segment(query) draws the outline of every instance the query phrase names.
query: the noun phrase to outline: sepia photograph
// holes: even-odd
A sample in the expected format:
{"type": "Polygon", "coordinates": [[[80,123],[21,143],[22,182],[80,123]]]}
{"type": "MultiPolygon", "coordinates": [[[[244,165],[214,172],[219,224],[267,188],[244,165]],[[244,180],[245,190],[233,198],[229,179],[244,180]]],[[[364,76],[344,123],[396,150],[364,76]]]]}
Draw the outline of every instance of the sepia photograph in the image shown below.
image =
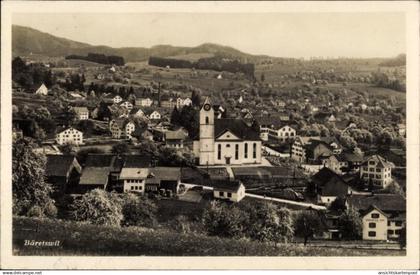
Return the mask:
{"type": "MultiPolygon", "coordinates": [[[[287,9],[278,4],[248,2],[242,7],[233,3],[172,3],[169,8],[160,2],[109,5],[96,9],[92,3],[64,3],[10,3],[5,20],[9,41],[2,35],[2,163],[2,195],[2,214],[7,206],[9,221],[2,220],[2,242],[10,244],[10,256],[16,261],[23,256],[50,257],[126,257],[195,257],[279,257],[284,263],[289,258],[315,260],[320,257],[370,259],[409,260],[418,257],[418,215],[418,121],[410,125],[410,121],[418,120],[418,90],[409,89],[408,4],[393,12],[386,4],[376,11],[372,8],[332,10],[287,9]],[[409,252],[410,242],[417,250],[409,252]]],[[[418,88],[418,70],[412,85],[418,88]]],[[[411,55],[415,63],[419,56],[411,55]]]]}

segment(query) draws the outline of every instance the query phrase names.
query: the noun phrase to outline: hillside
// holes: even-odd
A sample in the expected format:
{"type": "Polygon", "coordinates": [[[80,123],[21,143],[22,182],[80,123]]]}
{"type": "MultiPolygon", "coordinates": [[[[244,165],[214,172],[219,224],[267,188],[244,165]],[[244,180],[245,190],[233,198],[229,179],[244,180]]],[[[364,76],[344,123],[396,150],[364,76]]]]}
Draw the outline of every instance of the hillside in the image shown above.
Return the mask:
{"type": "Polygon", "coordinates": [[[33,54],[44,55],[50,57],[66,56],[71,54],[82,55],[86,55],[89,53],[93,53],[122,56],[128,62],[146,61],[151,56],[165,57],[178,56],[193,54],[220,55],[221,56],[254,62],[257,60],[267,58],[267,56],[258,56],[245,53],[230,47],[209,43],[202,44],[196,47],[180,47],[169,45],[157,45],[150,48],[138,47],[132,47],[114,48],[106,46],[96,46],[78,42],[63,38],[58,37],[27,27],[12,25],[12,40],[13,56],[23,56],[33,54]]]}

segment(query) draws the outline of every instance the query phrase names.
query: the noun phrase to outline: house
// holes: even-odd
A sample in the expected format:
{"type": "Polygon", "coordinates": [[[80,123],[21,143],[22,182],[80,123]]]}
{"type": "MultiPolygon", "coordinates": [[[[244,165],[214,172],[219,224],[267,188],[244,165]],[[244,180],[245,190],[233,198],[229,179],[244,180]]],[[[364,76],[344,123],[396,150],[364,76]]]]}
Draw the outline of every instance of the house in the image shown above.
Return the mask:
{"type": "Polygon", "coordinates": [[[348,152],[342,152],[342,153],[336,156],[340,164],[341,170],[346,172],[357,171],[359,170],[360,164],[361,164],[363,160],[363,156],[362,155],[358,153],[348,152]]]}
{"type": "Polygon", "coordinates": [[[89,119],[89,110],[85,107],[73,107],[73,109],[76,114],[78,119],[81,120],[85,120],[89,119]]]}
{"type": "Polygon", "coordinates": [[[35,94],[40,95],[48,95],[48,88],[43,84],[36,90],[35,94]]]}
{"type": "Polygon", "coordinates": [[[341,166],[341,162],[339,161],[335,155],[331,155],[326,157],[321,157],[321,164],[328,168],[332,170],[336,173],[338,174],[342,174],[341,166]]]}
{"type": "Polygon", "coordinates": [[[79,183],[79,192],[85,192],[97,188],[106,190],[108,189],[112,189],[113,185],[118,184],[119,177],[122,167],[124,163],[124,159],[118,156],[110,154],[89,154],[86,159],[85,163],[79,183]]]}
{"type": "Polygon", "coordinates": [[[282,121],[277,117],[268,116],[264,116],[259,118],[260,130],[260,136],[263,141],[268,141],[269,137],[276,139],[282,142],[287,142],[285,141],[293,140],[296,136],[296,130],[287,123],[282,121]]]}
{"type": "Polygon", "coordinates": [[[192,100],[189,98],[185,98],[183,102],[183,105],[186,106],[191,106],[192,104],[192,100]]]}
{"type": "Polygon", "coordinates": [[[167,98],[169,99],[161,100],[161,107],[166,108],[173,108],[178,105],[177,104],[178,102],[172,98],[167,98]]]}
{"type": "Polygon", "coordinates": [[[184,146],[184,140],[185,140],[187,136],[183,130],[181,129],[177,129],[179,130],[171,131],[166,131],[165,134],[165,142],[167,147],[176,148],[183,148],[184,146]]]}
{"type": "Polygon", "coordinates": [[[135,104],[136,106],[149,107],[153,104],[153,100],[149,98],[139,98],[135,100],[135,104]]]}
{"type": "Polygon", "coordinates": [[[200,118],[199,135],[193,144],[194,155],[198,156],[200,165],[235,164],[257,164],[261,163],[261,141],[259,131],[247,124],[241,119],[237,119],[215,118],[215,112],[208,97],[204,103],[200,110],[200,118]]]}
{"type": "Polygon", "coordinates": [[[344,179],[340,175],[336,173],[332,170],[326,167],[320,169],[317,173],[312,176],[309,184],[315,192],[317,196],[317,202],[323,204],[329,205],[332,202],[339,197],[343,199],[347,197],[347,195],[351,194],[352,190],[344,179]]]}
{"type": "Polygon", "coordinates": [[[292,151],[291,158],[299,162],[313,164],[322,165],[322,160],[334,154],[340,154],[342,151],[342,147],[335,138],[325,137],[297,137],[294,142],[292,146],[292,151]]]}
{"type": "Polygon", "coordinates": [[[114,104],[120,104],[118,103],[122,102],[123,98],[121,96],[117,95],[113,97],[111,96],[112,99],[114,104]]]}
{"type": "Polygon", "coordinates": [[[80,131],[71,127],[70,127],[56,134],[56,140],[57,144],[61,145],[68,144],[73,144],[78,145],[83,144],[83,132],[80,131]]]}
{"type": "Polygon", "coordinates": [[[143,111],[139,108],[137,107],[133,107],[130,112],[130,116],[131,115],[135,117],[143,117],[145,115],[143,111]]]}
{"type": "Polygon", "coordinates": [[[315,114],[314,117],[315,120],[320,123],[330,122],[334,122],[336,121],[336,117],[331,113],[325,112],[319,112],[315,114]]]}
{"type": "Polygon", "coordinates": [[[152,141],[154,140],[154,136],[152,132],[145,127],[136,127],[134,131],[131,135],[136,138],[142,140],[147,140],[152,141]]]}
{"type": "Polygon", "coordinates": [[[69,155],[46,155],[47,158],[45,171],[46,181],[52,185],[55,193],[62,194],[67,191],[70,191],[71,188],[76,186],[79,180],[81,173],[82,169],[75,156],[69,155]]]}
{"type": "Polygon", "coordinates": [[[168,191],[173,194],[177,194],[179,190],[179,186],[181,182],[181,168],[177,167],[153,167],[149,169],[150,173],[148,178],[146,181],[146,191],[150,190],[151,191],[156,191],[152,189],[155,185],[155,183],[159,183],[159,190],[164,189],[167,193],[168,191]]]}
{"type": "Polygon", "coordinates": [[[234,202],[238,202],[244,198],[245,196],[245,188],[243,184],[239,181],[238,180],[234,181],[226,180],[219,180],[217,181],[213,181],[212,186],[213,184],[213,194],[214,198],[228,200],[234,202]]]}
{"type": "Polygon", "coordinates": [[[392,182],[392,177],[391,173],[394,166],[394,164],[390,162],[378,155],[373,155],[368,157],[365,161],[361,163],[360,168],[360,178],[366,183],[372,183],[374,187],[381,188],[385,188],[388,184],[392,182]]]}
{"type": "Polygon", "coordinates": [[[286,104],[283,100],[277,100],[276,103],[277,103],[277,107],[280,107],[281,109],[285,108],[286,104]]]}
{"type": "Polygon", "coordinates": [[[74,99],[84,99],[86,98],[82,95],[78,93],[74,92],[69,92],[69,95],[74,99]]]}
{"type": "Polygon", "coordinates": [[[141,155],[126,155],[125,160],[118,179],[122,184],[124,192],[132,192],[144,194],[145,190],[145,183],[146,179],[149,175],[149,171],[148,169],[151,165],[151,158],[141,155]]]}
{"type": "Polygon", "coordinates": [[[406,202],[405,198],[397,194],[375,194],[370,196],[362,195],[352,195],[348,197],[346,204],[360,213],[363,223],[363,240],[386,240],[397,239],[405,226],[406,220],[406,202]]]}
{"type": "Polygon", "coordinates": [[[398,132],[401,137],[406,137],[406,125],[404,124],[398,124],[397,127],[398,132]]]}
{"type": "Polygon", "coordinates": [[[127,101],[126,101],[122,103],[121,102],[120,106],[125,108],[130,111],[131,110],[133,109],[133,104],[127,101]]]}
{"type": "Polygon", "coordinates": [[[111,133],[113,138],[115,138],[119,139],[124,138],[130,140],[132,139],[132,134],[135,130],[136,126],[134,122],[129,120],[130,119],[122,118],[117,118],[119,119],[114,119],[110,121],[109,125],[109,129],[111,133]]]}
{"type": "Polygon", "coordinates": [[[150,110],[146,112],[147,117],[152,120],[159,120],[161,119],[161,115],[158,111],[154,110],[150,110]]]}

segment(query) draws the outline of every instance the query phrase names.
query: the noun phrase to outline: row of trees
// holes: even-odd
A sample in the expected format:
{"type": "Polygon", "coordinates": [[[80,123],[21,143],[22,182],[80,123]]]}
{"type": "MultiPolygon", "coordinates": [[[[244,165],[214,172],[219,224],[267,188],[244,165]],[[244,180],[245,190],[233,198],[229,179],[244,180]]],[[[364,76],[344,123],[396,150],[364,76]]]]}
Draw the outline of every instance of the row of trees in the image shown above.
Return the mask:
{"type": "Polygon", "coordinates": [[[125,64],[124,58],[120,56],[116,56],[110,55],[112,56],[107,56],[103,54],[88,53],[88,55],[87,56],[73,55],[66,56],[66,59],[77,59],[89,61],[98,63],[103,64],[115,65],[120,66],[124,66],[125,64]]]}
{"type": "Polygon", "coordinates": [[[236,73],[241,72],[248,76],[254,78],[255,65],[250,63],[244,64],[239,61],[235,59],[225,59],[218,56],[211,57],[207,58],[201,58],[194,62],[187,60],[157,57],[151,56],[148,63],[150,65],[162,67],[181,68],[192,68],[210,70],[231,72],[232,73],[236,73]]]}
{"type": "MultiPolygon", "coordinates": [[[[257,201],[252,203],[241,203],[237,205],[230,205],[218,202],[212,202],[208,209],[206,209],[203,215],[203,223],[208,234],[216,236],[234,238],[247,238],[260,241],[278,243],[283,243],[291,241],[295,237],[302,237],[306,246],[309,239],[317,235],[322,235],[326,227],[322,214],[314,210],[305,210],[292,212],[286,208],[280,208],[270,203],[257,201]]],[[[343,210],[338,220],[338,228],[342,234],[342,238],[346,240],[353,240],[361,238],[362,230],[362,224],[361,219],[358,213],[351,209],[343,210]]]]}

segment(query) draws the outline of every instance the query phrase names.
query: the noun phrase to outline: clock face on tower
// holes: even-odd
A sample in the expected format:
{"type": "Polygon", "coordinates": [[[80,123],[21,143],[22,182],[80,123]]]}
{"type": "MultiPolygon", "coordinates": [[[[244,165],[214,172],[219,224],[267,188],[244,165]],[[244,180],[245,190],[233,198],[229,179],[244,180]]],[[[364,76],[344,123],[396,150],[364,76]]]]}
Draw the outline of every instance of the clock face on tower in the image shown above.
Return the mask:
{"type": "Polygon", "coordinates": [[[204,110],[209,111],[211,107],[209,104],[205,104],[204,106],[204,110]]]}

